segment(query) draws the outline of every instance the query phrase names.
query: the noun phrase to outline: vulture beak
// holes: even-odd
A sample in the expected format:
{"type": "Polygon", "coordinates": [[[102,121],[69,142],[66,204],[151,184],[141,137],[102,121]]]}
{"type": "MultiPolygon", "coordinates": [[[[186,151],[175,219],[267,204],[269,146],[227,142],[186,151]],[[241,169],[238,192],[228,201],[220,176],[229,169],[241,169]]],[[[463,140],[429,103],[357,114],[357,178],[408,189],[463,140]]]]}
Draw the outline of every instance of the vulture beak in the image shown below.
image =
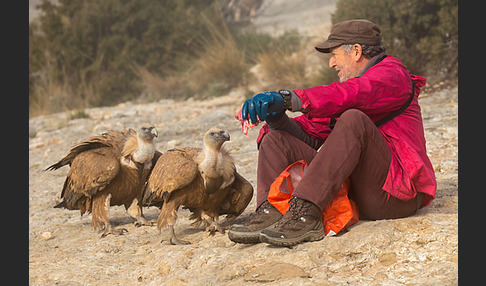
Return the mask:
{"type": "Polygon", "coordinates": [[[150,129],[150,133],[155,137],[158,137],[158,131],[155,127],[151,127],[150,129]]]}
{"type": "Polygon", "coordinates": [[[141,139],[146,140],[151,140],[155,137],[158,137],[158,131],[153,124],[144,124],[140,129],[138,132],[141,139]]]}
{"type": "Polygon", "coordinates": [[[227,132],[223,130],[221,132],[220,130],[220,135],[223,140],[226,141],[230,141],[230,134],[227,132]]]}

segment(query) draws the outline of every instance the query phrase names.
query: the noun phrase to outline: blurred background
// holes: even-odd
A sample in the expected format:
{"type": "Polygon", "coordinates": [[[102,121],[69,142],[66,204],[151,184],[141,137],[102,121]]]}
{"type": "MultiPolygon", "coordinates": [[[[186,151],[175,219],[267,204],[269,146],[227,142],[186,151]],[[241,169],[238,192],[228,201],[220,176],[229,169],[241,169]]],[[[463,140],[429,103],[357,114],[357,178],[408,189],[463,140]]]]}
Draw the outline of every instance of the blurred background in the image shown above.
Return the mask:
{"type": "Polygon", "coordinates": [[[81,1],[59,0],[29,0],[29,117],[84,108],[115,105],[122,102],[150,102],[168,98],[177,100],[210,98],[224,95],[235,89],[242,89],[247,97],[265,90],[306,88],[338,81],[335,72],[328,67],[328,55],[316,52],[313,46],[326,39],[333,23],[354,18],[366,18],[378,24],[382,30],[382,39],[388,53],[400,59],[412,73],[427,77],[426,91],[457,85],[458,59],[458,0],[197,0],[87,0],[81,1]]]}

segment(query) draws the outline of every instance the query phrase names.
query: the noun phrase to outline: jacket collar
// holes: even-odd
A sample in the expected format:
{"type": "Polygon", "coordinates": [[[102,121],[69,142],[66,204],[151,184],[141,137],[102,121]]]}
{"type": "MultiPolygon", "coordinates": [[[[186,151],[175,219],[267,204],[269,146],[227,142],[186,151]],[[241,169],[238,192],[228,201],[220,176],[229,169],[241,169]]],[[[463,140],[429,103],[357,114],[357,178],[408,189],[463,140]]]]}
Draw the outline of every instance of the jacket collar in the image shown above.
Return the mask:
{"type": "Polygon", "coordinates": [[[383,53],[377,55],[369,60],[369,61],[365,66],[357,75],[355,78],[358,78],[362,76],[368,69],[382,61],[387,55],[386,55],[384,51],[383,53]]]}

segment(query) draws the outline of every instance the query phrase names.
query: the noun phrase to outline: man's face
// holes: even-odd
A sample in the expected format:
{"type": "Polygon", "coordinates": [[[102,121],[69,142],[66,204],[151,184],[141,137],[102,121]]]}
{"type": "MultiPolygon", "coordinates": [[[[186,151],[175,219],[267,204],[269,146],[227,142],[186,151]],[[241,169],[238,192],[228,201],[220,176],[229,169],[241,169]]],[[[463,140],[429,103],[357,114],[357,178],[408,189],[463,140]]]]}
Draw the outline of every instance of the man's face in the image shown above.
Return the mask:
{"type": "MultiPolygon", "coordinates": [[[[355,54],[356,54],[355,46],[359,46],[361,48],[359,45],[354,45],[350,52],[346,52],[341,46],[331,49],[330,52],[331,56],[329,60],[329,67],[335,69],[338,74],[339,80],[340,82],[344,82],[351,78],[355,77],[360,71],[362,67],[356,60],[355,54]]],[[[359,56],[361,56],[361,49],[359,49],[359,56]]]]}

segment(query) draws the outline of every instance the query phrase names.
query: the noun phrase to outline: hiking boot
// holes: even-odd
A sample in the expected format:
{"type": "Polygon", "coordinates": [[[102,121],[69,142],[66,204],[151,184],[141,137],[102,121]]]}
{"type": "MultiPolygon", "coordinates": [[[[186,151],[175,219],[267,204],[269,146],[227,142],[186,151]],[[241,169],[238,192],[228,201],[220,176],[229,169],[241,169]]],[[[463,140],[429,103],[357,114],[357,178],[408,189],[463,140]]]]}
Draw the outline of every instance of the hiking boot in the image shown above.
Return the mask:
{"type": "Polygon", "coordinates": [[[240,243],[251,244],[260,242],[260,232],[264,229],[276,223],[283,215],[267,200],[260,205],[256,211],[252,216],[249,221],[242,225],[234,225],[229,229],[228,234],[229,239],[235,242],[240,243]]]}
{"type": "Polygon", "coordinates": [[[260,233],[260,241],[279,246],[292,246],[307,241],[314,241],[321,240],[325,236],[322,222],[321,211],[318,206],[306,200],[296,197],[292,197],[288,211],[274,226],[267,228],[260,233]]]}

